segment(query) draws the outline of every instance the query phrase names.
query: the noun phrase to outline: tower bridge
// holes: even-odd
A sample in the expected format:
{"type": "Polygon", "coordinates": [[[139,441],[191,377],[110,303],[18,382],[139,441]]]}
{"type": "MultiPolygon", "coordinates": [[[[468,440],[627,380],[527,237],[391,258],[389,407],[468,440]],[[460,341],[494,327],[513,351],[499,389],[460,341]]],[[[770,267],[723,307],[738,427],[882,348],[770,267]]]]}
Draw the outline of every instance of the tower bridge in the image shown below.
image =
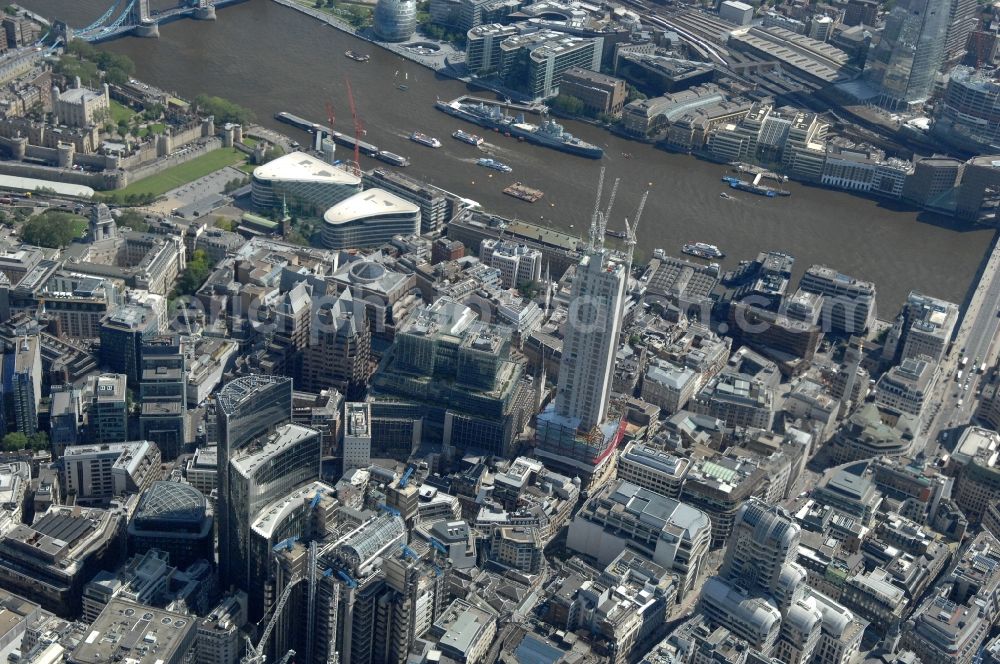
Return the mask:
{"type": "Polygon", "coordinates": [[[107,41],[126,35],[132,35],[146,37],[159,37],[159,26],[181,18],[188,17],[200,20],[216,20],[216,9],[246,0],[178,0],[177,6],[159,10],[150,8],[150,0],[108,0],[112,3],[102,15],[89,25],[79,28],[75,28],[60,22],[56,23],[56,39],[65,43],[77,38],[92,43],[107,41]]]}

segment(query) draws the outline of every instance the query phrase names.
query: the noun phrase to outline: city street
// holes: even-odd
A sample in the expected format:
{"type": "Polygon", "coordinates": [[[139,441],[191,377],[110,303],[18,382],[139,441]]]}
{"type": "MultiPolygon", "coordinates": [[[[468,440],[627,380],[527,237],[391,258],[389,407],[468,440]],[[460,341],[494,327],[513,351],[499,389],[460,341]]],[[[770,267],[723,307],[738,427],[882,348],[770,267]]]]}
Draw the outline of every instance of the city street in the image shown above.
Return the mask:
{"type": "Polygon", "coordinates": [[[1000,279],[997,274],[1000,269],[1000,246],[995,245],[984,270],[977,288],[964,314],[960,328],[955,337],[951,353],[945,357],[940,368],[942,374],[932,395],[931,402],[939,405],[935,414],[926,429],[925,453],[930,456],[938,450],[941,434],[955,427],[964,426],[971,418],[977,401],[975,397],[982,375],[978,373],[978,368],[985,363],[987,367],[993,366],[997,358],[997,334],[1000,323],[997,306],[1000,302],[1000,279]],[[966,365],[961,367],[962,358],[968,358],[966,365]],[[957,377],[957,371],[962,371],[961,381],[957,377]]]}

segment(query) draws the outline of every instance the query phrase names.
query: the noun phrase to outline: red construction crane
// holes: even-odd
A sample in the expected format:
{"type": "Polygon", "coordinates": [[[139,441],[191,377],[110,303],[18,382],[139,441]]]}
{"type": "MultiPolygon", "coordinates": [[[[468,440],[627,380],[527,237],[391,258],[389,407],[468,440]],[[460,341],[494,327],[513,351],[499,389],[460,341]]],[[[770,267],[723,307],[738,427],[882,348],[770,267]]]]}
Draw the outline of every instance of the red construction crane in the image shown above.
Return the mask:
{"type": "Polygon", "coordinates": [[[334,109],[333,105],[331,101],[327,101],[325,105],[329,126],[332,130],[335,123],[335,116],[334,109]]]}
{"type": "Polygon", "coordinates": [[[362,130],[362,126],[357,114],[355,102],[349,78],[345,77],[348,98],[354,125],[355,136],[354,155],[354,161],[353,163],[355,175],[361,176],[360,159],[360,154],[359,145],[361,140],[362,130]]]}

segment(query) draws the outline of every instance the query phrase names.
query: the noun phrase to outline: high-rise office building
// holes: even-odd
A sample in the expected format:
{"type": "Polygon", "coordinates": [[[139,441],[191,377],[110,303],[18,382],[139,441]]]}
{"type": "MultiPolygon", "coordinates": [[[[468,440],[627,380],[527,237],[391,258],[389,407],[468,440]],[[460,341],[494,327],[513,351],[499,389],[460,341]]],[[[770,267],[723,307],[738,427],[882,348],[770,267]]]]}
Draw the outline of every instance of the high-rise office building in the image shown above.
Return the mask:
{"type": "MultiPolygon", "coordinates": [[[[265,584],[270,579],[270,554],[276,542],[275,532],[261,532],[258,516],[263,512],[268,512],[294,491],[318,479],[320,472],[322,440],[318,430],[287,422],[253,439],[249,444],[232,453],[227,473],[228,545],[227,564],[228,582],[248,592],[250,618],[256,622],[263,616],[266,606],[265,584]]],[[[300,534],[292,527],[291,536],[300,534]]]]}
{"type": "MultiPolygon", "coordinates": [[[[397,446],[387,438],[396,439],[400,419],[419,424],[419,436],[425,443],[441,445],[449,453],[479,451],[501,456],[508,456],[514,441],[528,420],[532,390],[525,378],[524,362],[511,352],[511,330],[507,327],[480,322],[475,311],[450,298],[440,298],[434,303],[411,315],[397,332],[393,343],[373,381],[372,426],[372,448],[378,450],[397,446]],[[394,404],[387,411],[380,407],[386,403],[394,404]]],[[[412,434],[404,432],[403,438],[408,441],[412,434]]]]}
{"type": "Polygon", "coordinates": [[[946,36],[944,60],[945,63],[955,64],[964,57],[970,33],[977,27],[979,21],[978,14],[979,3],[975,0],[949,0],[949,23],[946,36]]]}
{"type": "Polygon", "coordinates": [[[366,468],[370,465],[372,436],[371,423],[371,404],[366,402],[345,402],[345,423],[343,449],[343,470],[346,471],[359,468],[366,468]]]}
{"type": "MultiPolygon", "coordinates": [[[[620,420],[608,417],[608,409],[632,256],[634,237],[629,229],[628,252],[624,255],[614,254],[602,244],[608,215],[595,208],[588,245],[584,250],[573,277],[571,297],[560,364],[557,391],[554,402],[538,416],[536,454],[559,471],[574,475],[582,473],[589,480],[600,478],[610,467],[614,449],[621,440],[620,420]]],[[[598,207],[601,194],[599,186],[598,207]]]]}
{"type": "Polygon", "coordinates": [[[26,335],[16,340],[14,346],[4,354],[2,387],[6,425],[8,430],[17,431],[26,435],[33,435],[38,429],[38,409],[41,399],[42,370],[39,335],[26,335]]]}
{"type": "Polygon", "coordinates": [[[230,480],[230,459],[238,456],[239,450],[258,437],[292,418],[292,380],[286,377],[254,374],[233,380],[222,388],[216,398],[217,458],[218,493],[216,515],[218,525],[220,586],[226,588],[239,582],[240,567],[236,564],[241,559],[240,544],[236,539],[237,517],[246,510],[232,503],[230,480]]]}
{"type": "Polygon", "coordinates": [[[159,448],[164,459],[173,459],[178,455],[186,440],[186,365],[185,356],[178,336],[156,337],[143,343],[140,352],[139,392],[141,407],[139,421],[141,438],[155,442],[159,448]]]}
{"type": "Polygon", "coordinates": [[[904,108],[924,101],[931,95],[937,72],[943,62],[953,4],[946,0],[900,0],[888,14],[880,42],[873,50],[866,63],[865,76],[878,90],[880,104],[889,108],[904,108]]]}
{"type": "Polygon", "coordinates": [[[373,367],[371,356],[371,332],[364,303],[354,299],[350,288],[345,288],[333,305],[317,312],[312,320],[310,344],[303,351],[301,389],[317,392],[324,389],[335,388],[349,399],[363,398],[373,367]]]}
{"type": "Polygon", "coordinates": [[[321,664],[337,654],[342,662],[356,664],[404,664],[415,643],[429,632],[446,607],[449,567],[432,548],[419,544],[408,546],[406,525],[401,517],[382,513],[360,522],[337,520],[345,525],[340,535],[305,546],[299,543],[277,552],[276,593],[282,592],[291,582],[299,584],[293,590],[283,618],[274,630],[277,653],[297,643],[297,660],[305,664],[321,664]]]}
{"type": "Polygon", "coordinates": [[[138,384],[140,369],[140,349],[145,340],[159,333],[160,318],[151,307],[135,304],[124,304],[111,311],[101,324],[99,361],[103,369],[126,375],[128,384],[134,386],[138,384]]]}
{"type": "Polygon", "coordinates": [[[128,436],[128,411],[126,378],[125,374],[112,374],[89,375],[83,395],[86,412],[87,426],[89,438],[87,442],[96,443],[124,442],[128,436]]]}

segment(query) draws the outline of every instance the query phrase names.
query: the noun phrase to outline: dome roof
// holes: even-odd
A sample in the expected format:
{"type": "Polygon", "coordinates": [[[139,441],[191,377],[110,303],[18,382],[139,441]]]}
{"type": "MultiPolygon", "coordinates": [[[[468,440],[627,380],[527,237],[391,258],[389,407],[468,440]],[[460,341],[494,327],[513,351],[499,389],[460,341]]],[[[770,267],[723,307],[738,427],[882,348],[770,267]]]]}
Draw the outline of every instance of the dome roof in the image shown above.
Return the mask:
{"type": "Polygon", "coordinates": [[[371,261],[359,261],[350,268],[351,281],[363,283],[368,283],[376,281],[384,276],[386,272],[385,267],[378,263],[371,261]]]}
{"type": "Polygon", "coordinates": [[[157,481],[144,494],[135,516],[136,522],[195,522],[200,521],[204,518],[206,510],[206,499],[202,493],[190,485],[178,482],[164,481],[157,481]]]}

